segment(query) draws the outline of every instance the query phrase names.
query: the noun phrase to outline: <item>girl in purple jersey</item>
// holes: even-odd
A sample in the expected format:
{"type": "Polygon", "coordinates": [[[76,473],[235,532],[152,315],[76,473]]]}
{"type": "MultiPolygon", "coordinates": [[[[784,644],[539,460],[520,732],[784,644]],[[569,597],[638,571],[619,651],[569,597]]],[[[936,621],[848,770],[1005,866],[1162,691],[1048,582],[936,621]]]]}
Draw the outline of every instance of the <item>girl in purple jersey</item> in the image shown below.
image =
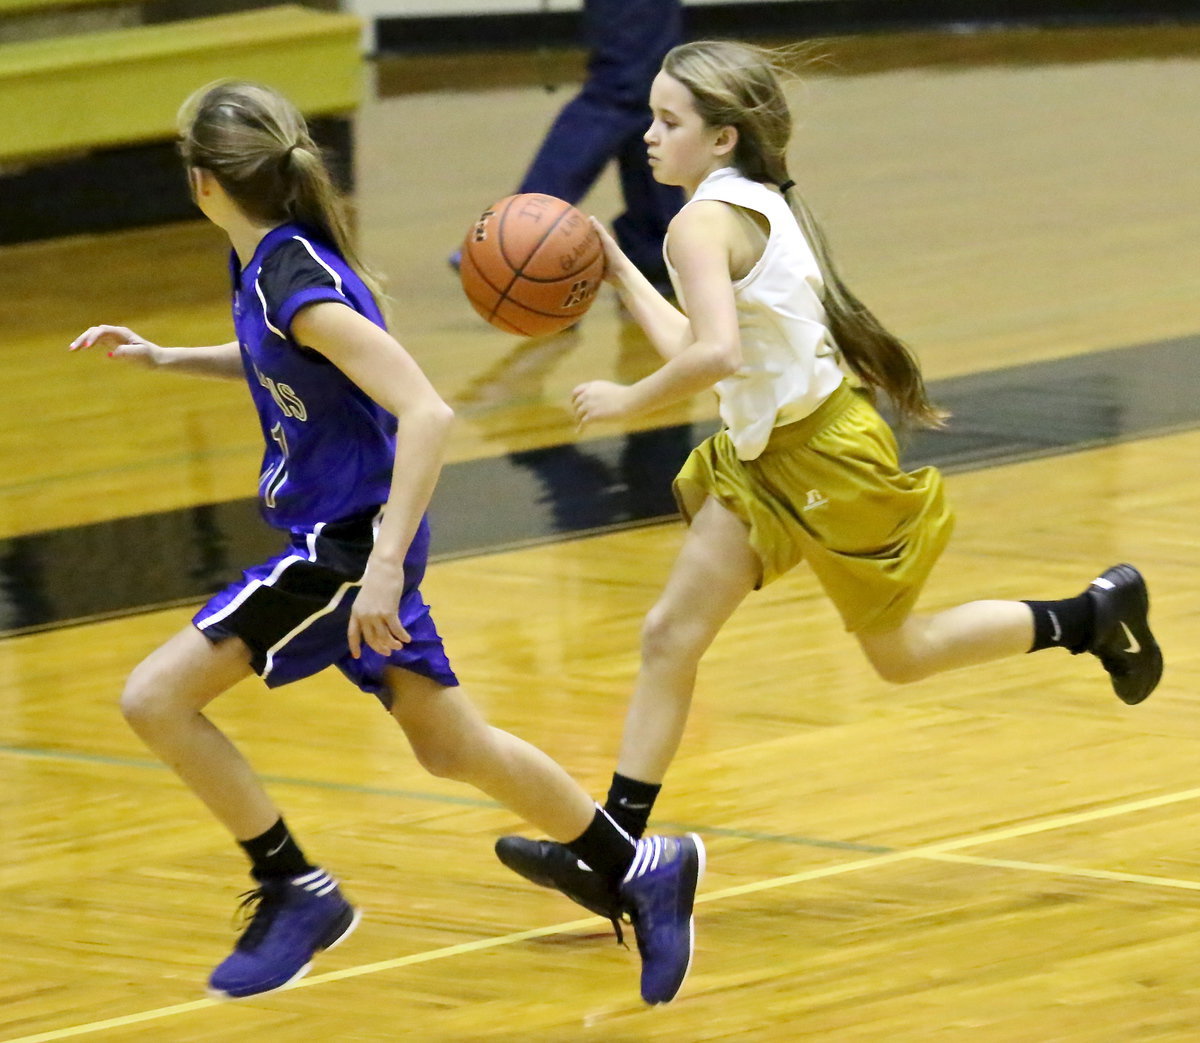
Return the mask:
{"type": "Polygon", "coordinates": [[[360,918],[333,877],[307,858],[244,757],[203,713],[209,702],[253,671],[275,686],[335,665],[359,687],[376,695],[403,729],[419,760],[432,774],[470,783],[562,842],[591,868],[635,926],[642,963],[642,995],[651,1004],[673,999],[690,964],[692,899],[703,867],[704,848],[696,836],[630,839],[553,760],[526,742],[487,724],[459,687],[419,588],[429,547],[425,512],[441,467],[452,414],[412,358],[384,327],[374,285],[351,249],[343,207],[301,116],[287,100],[261,85],[224,81],[198,91],[181,109],[181,151],[197,207],[230,238],[236,340],[207,348],[160,347],[123,326],[93,325],[70,348],[99,347],[125,363],[248,381],[267,443],[259,496],[266,520],[288,533],[289,548],[213,598],[192,622],[134,668],[121,698],[122,712],[139,736],[193,791],[245,849],[257,887],[246,900],[253,913],[233,952],[212,972],[209,991],[222,998],[241,998],[277,989],[306,973],[314,954],[345,939],[360,918]]]}

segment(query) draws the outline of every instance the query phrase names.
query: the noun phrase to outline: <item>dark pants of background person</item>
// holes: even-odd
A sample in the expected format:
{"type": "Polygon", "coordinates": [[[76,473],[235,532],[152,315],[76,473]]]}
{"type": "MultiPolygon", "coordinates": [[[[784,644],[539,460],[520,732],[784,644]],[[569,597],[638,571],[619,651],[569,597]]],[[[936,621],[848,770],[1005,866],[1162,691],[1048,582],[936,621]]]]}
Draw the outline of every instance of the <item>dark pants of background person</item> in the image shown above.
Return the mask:
{"type": "Polygon", "coordinates": [[[682,8],[678,0],[585,0],[583,23],[588,55],[587,78],[580,92],[557,114],[518,191],[547,193],[575,203],[584,197],[609,161],[616,159],[625,209],[612,224],[616,240],[635,265],[664,292],[671,293],[662,254],[662,243],[670,220],[684,202],[681,189],[654,182],[642,138],[650,122],[648,107],[649,88],[666,52],[682,40],[682,8]]]}

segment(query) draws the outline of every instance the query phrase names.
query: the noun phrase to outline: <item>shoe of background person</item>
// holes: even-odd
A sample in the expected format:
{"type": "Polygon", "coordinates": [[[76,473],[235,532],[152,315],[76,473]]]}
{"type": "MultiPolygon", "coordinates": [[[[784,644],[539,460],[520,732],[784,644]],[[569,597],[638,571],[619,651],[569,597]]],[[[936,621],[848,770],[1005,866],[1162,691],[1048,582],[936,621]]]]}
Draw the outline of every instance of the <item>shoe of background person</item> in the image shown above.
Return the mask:
{"type": "Polygon", "coordinates": [[[519,836],[510,835],[500,837],[495,844],[496,855],[505,866],[536,885],[557,890],[592,913],[614,921],[619,921],[621,909],[618,897],[601,875],[594,872],[572,854],[564,845],[548,840],[532,840],[519,836]]]}
{"type": "Polygon", "coordinates": [[[240,999],[276,990],[300,978],[307,972],[316,953],[333,947],[349,935],[358,924],[361,914],[344,897],[335,879],[322,869],[317,869],[293,878],[268,878],[261,881],[259,887],[243,896],[242,907],[247,911],[249,921],[234,950],[211,974],[208,993],[218,999],[240,999]]]}
{"type": "Polygon", "coordinates": [[[1128,564],[1118,564],[1108,569],[1090,584],[1087,591],[1094,607],[1095,625],[1093,640],[1087,650],[1099,658],[1109,675],[1115,692],[1123,702],[1133,705],[1141,702],[1151,694],[1160,680],[1163,668],[1162,653],[1148,625],[1149,598],[1145,580],[1136,568],[1128,564]]]}
{"type": "Polygon", "coordinates": [[[456,272],[460,271],[462,260],[462,251],[459,247],[451,253],[447,259],[449,266],[456,272]]]}
{"type": "Polygon", "coordinates": [[[705,869],[705,848],[697,834],[682,836],[648,836],[639,840],[634,860],[620,888],[621,905],[633,923],[638,949],[642,959],[641,996],[648,1005],[669,1003],[678,993],[690,969],[694,944],[693,907],[697,885],[705,869]]]}

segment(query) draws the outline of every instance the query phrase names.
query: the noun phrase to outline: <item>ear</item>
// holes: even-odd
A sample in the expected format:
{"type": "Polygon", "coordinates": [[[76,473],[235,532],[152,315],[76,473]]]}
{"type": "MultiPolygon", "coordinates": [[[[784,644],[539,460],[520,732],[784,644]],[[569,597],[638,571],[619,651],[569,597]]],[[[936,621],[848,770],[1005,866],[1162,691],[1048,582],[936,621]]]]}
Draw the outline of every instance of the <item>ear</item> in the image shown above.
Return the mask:
{"type": "Polygon", "coordinates": [[[716,154],[722,156],[732,153],[735,149],[739,139],[739,133],[737,127],[727,124],[719,129],[715,138],[713,146],[716,154]]]}
{"type": "Polygon", "coordinates": [[[192,190],[193,196],[198,197],[211,195],[213,183],[213,178],[211,172],[203,168],[197,167],[188,167],[188,179],[192,190]]]}

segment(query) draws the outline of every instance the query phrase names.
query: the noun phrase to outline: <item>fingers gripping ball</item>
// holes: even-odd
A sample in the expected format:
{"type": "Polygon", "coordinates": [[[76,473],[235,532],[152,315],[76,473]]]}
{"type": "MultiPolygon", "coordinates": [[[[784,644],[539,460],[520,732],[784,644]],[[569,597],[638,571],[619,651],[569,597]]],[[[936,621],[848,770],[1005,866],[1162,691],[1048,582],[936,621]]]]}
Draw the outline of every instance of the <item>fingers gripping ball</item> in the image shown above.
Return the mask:
{"type": "Polygon", "coordinates": [[[500,330],[524,336],[543,336],[560,331],[576,322],[589,309],[601,284],[605,267],[603,245],[585,215],[562,199],[543,194],[527,193],[505,197],[484,211],[468,232],[463,244],[460,277],[469,302],[482,317],[500,330]]]}

